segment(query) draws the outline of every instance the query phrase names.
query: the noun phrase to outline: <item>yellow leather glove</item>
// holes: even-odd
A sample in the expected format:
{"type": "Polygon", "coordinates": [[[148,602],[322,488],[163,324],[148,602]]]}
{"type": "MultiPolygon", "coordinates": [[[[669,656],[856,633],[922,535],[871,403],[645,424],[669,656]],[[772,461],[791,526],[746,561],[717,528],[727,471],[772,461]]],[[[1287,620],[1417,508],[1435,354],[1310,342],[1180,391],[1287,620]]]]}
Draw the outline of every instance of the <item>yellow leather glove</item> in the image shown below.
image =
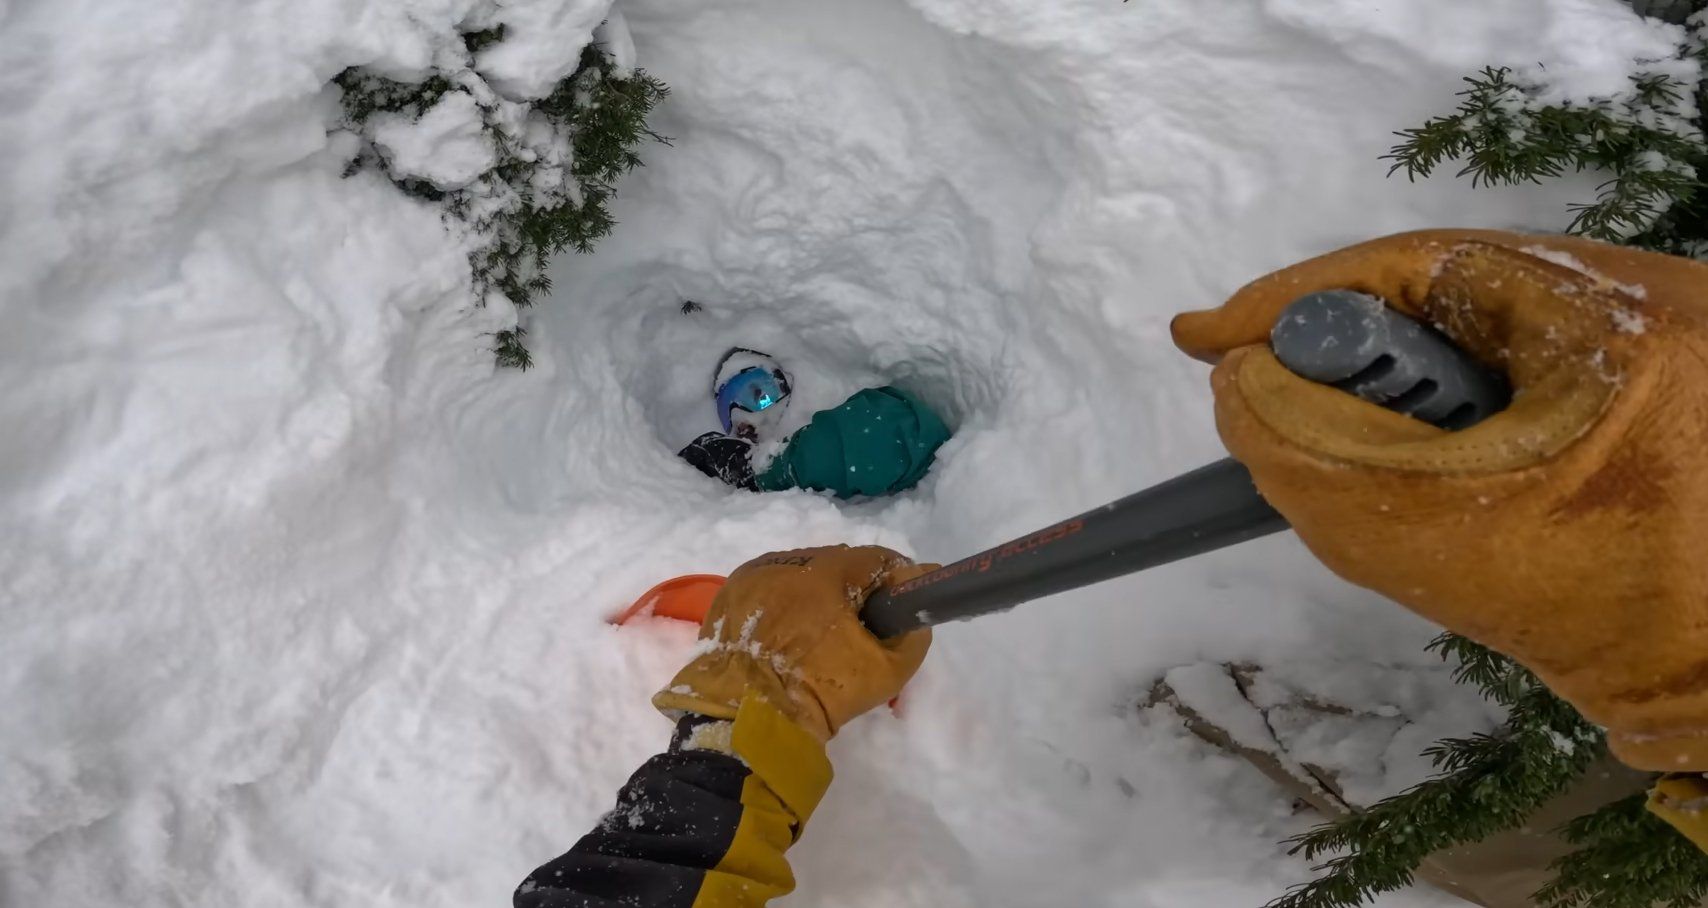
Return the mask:
{"type": "Polygon", "coordinates": [[[1261,492],[1291,523],[1305,544],[1333,571],[1520,661],[1591,720],[1608,728],[1614,755],[1640,770],[1708,770],[1708,482],[1708,265],[1574,238],[1445,229],[1400,235],[1348,248],[1259,279],[1216,310],[1181,315],[1172,326],[1179,347],[1218,364],[1212,376],[1218,428],[1230,452],[1250,469],[1261,492]],[[1472,428],[1451,434],[1293,375],[1272,355],[1265,341],[1280,309],[1307,292],[1341,287],[1380,296],[1396,309],[1439,325],[1463,350],[1506,371],[1517,390],[1511,408],[1472,428]]]}
{"type": "Polygon", "coordinates": [[[700,631],[700,652],[652,702],[669,716],[686,712],[732,720],[745,694],[752,692],[821,740],[828,740],[850,719],[894,698],[921,665],[932,638],[927,628],[886,642],[876,638],[858,621],[858,610],[873,592],[932,570],[886,548],[835,546],[761,555],[736,570],[716,597],[700,631]]]}

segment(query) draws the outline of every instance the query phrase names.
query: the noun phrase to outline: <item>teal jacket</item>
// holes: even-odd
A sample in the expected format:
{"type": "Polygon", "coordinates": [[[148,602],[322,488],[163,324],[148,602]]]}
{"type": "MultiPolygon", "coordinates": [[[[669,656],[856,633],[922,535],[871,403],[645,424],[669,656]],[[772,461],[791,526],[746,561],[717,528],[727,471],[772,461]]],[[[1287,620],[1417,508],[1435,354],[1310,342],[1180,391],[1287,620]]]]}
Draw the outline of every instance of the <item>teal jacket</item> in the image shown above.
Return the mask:
{"type": "Polygon", "coordinates": [[[771,491],[798,488],[832,492],[839,498],[888,495],[910,489],[926,475],[938,449],[952,435],[942,420],[921,401],[893,386],[860,391],[835,408],[816,413],[809,424],[797,431],[764,471],[754,477],[759,490],[771,491]]]}

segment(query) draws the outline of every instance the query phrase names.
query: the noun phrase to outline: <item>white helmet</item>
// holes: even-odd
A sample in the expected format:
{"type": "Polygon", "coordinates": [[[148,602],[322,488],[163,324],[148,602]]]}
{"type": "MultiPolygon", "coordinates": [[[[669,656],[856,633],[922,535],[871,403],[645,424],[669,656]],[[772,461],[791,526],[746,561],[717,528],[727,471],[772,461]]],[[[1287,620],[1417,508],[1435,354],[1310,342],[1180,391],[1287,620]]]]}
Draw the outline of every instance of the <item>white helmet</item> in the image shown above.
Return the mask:
{"type": "Polygon", "coordinates": [[[726,433],[756,441],[765,439],[775,431],[787,406],[791,392],[790,377],[770,356],[756,351],[740,347],[730,350],[720,361],[714,376],[713,393],[722,427],[726,433]]]}

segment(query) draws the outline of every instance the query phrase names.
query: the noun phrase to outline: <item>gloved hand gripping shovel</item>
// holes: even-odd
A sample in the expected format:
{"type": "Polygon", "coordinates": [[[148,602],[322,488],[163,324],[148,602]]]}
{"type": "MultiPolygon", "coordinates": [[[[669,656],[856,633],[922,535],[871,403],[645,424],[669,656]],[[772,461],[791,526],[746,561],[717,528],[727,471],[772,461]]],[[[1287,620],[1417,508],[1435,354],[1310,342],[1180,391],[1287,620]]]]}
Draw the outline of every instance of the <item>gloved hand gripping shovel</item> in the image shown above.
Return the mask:
{"type": "MultiPolygon", "coordinates": [[[[915,629],[1002,611],[1033,600],[1285,530],[1289,524],[1258,493],[1247,470],[1234,460],[1224,459],[1085,513],[960,560],[869,598],[860,616],[872,633],[885,639],[915,629]]],[[[1463,429],[1506,407],[1511,393],[1504,377],[1474,361],[1434,330],[1387,307],[1377,298],[1349,291],[1325,291],[1300,298],[1284,311],[1270,334],[1276,358],[1295,373],[1449,430],[1463,429]]],[[[615,620],[620,623],[645,612],[696,620],[711,600],[702,574],[678,601],[666,581],[615,620]]]]}

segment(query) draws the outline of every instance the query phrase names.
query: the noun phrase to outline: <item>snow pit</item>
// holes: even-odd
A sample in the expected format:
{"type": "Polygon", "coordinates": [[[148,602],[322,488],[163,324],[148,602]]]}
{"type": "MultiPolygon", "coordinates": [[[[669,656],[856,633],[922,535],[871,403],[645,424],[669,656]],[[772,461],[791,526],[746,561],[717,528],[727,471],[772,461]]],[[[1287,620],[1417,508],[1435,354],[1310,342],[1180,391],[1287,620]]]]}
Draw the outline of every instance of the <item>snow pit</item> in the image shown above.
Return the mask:
{"type": "MultiPolygon", "coordinates": [[[[636,322],[617,328],[626,343],[635,343],[634,353],[615,364],[615,380],[638,403],[662,446],[674,452],[701,433],[719,429],[710,391],[713,368],[726,350],[738,346],[772,352],[793,378],[793,392],[783,428],[788,433],[805,424],[815,411],[835,406],[856,390],[888,384],[901,386],[925,399],[954,427],[967,415],[990,411],[1004,394],[1000,375],[980,374],[981,363],[964,360],[961,351],[900,339],[886,347],[881,360],[865,347],[850,346],[850,336],[819,331],[823,318],[837,309],[814,300],[795,299],[735,304],[695,300],[699,309],[685,313],[669,288],[648,288],[628,298],[621,318],[636,322]]],[[[568,331],[576,330],[575,319],[563,320],[568,331]]]]}
{"type": "MultiPolygon", "coordinates": [[[[460,906],[502,904],[518,880],[593,824],[625,777],[669,735],[646,699],[686,657],[694,631],[662,620],[613,630],[602,619],[664,577],[728,569],[769,548],[881,542],[926,559],[950,559],[1218,458],[1202,367],[1171,350],[1166,321],[1274,268],[1359,238],[1428,225],[1558,228],[1595,179],[1505,191],[1385,179],[1389,134],[1444,109],[1465,72],[1507,60],[1567,71],[1584,41],[1601,70],[1672,44],[1613,0],[1112,2],[1108,0],[624,0],[636,58],[675,90],[653,125],[676,140],[621,186],[618,230],[592,254],[561,261],[554,296],[528,316],[536,369],[494,372],[483,334],[509,326],[506,310],[469,308],[466,254],[437,216],[371,174],[342,179],[352,147],[327,133],[330,77],[353,63],[417,73],[452,41],[473,0],[164,1],[123,12],[95,0],[5,6],[0,85],[0,307],[0,696],[0,905],[460,906]],[[677,460],[678,445],[713,424],[706,373],[734,342],[769,349],[797,373],[797,418],[878,380],[919,390],[959,428],[930,478],[906,496],[846,506],[807,493],[741,494],[677,460]]],[[[1324,667],[1350,689],[1408,671],[1407,725],[1364,778],[1397,786],[1419,775],[1417,743],[1489,720],[1420,648],[1433,629],[1328,576],[1289,538],[1274,538],[942,631],[904,713],[856,721],[831,745],[839,779],[792,858],[802,887],[788,906],[1223,906],[1260,904],[1309,871],[1274,844],[1302,824],[1260,776],[1133,706],[1163,671],[1202,660],[1324,667]]],[[[519,36],[488,62],[515,91],[551,83],[610,5],[602,0],[511,0],[498,8],[519,36]]],[[[1384,906],[1433,903],[1429,893],[1397,893],[1384,906]]]]}

